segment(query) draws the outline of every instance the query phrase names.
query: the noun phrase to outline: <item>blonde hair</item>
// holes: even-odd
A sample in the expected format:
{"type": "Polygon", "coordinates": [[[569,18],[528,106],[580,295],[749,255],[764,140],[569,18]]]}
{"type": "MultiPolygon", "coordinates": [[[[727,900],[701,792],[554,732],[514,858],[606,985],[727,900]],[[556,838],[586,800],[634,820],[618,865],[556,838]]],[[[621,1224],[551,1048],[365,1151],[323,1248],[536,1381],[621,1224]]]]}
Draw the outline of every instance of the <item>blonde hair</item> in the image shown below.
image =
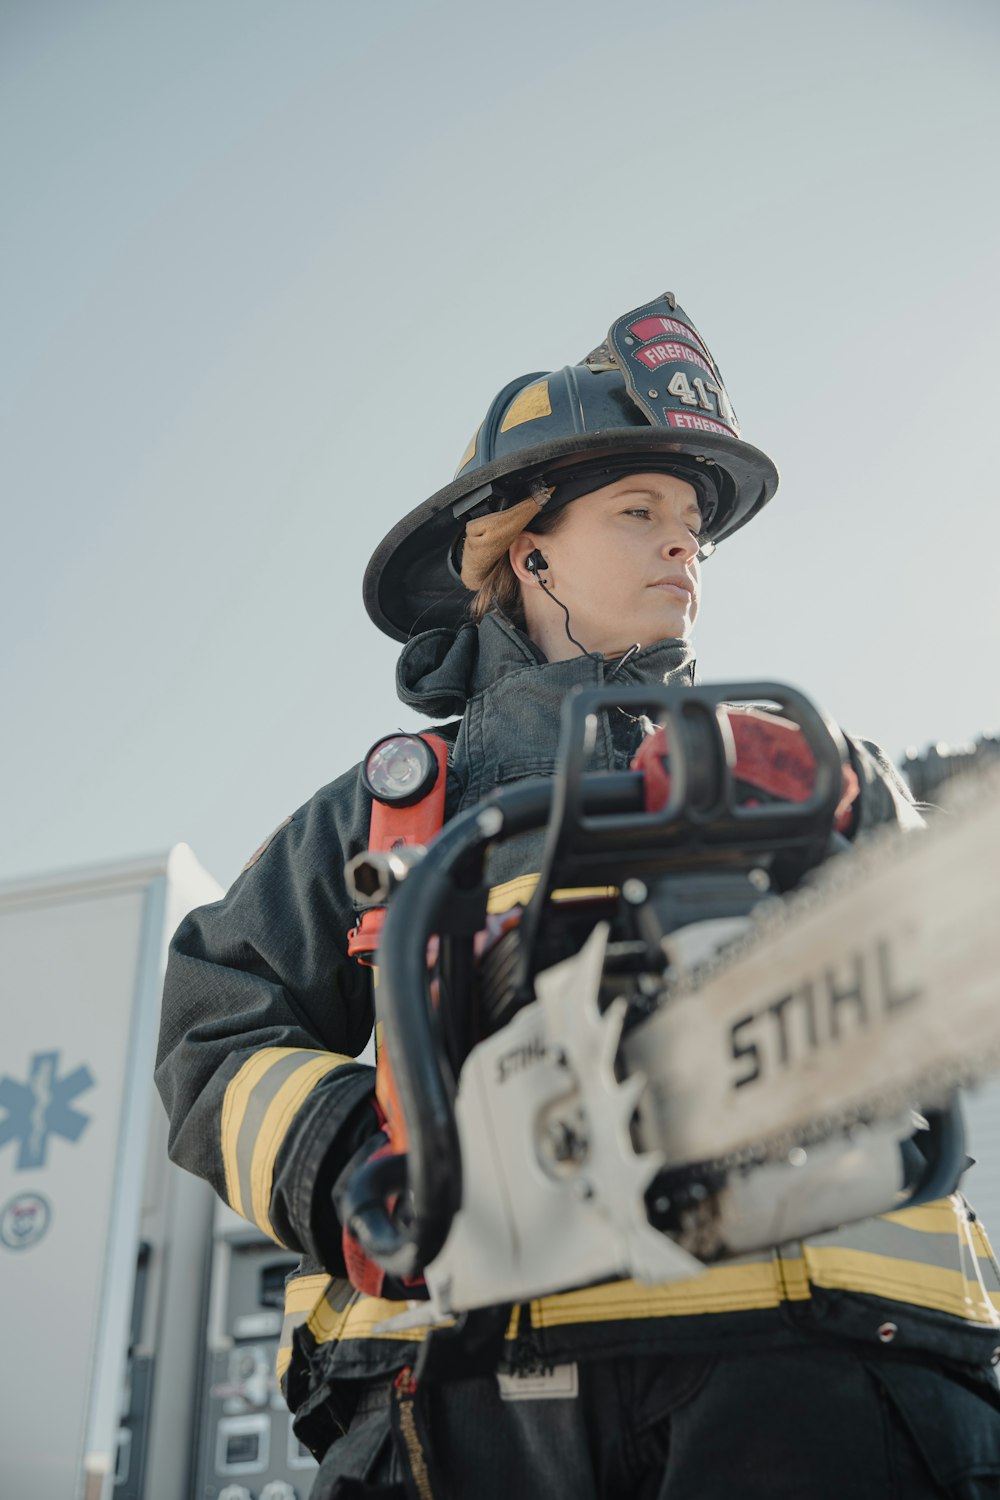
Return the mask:
{"type": "MultiPolygon", "coordinates": [[[[499,614],[521,629],[525,628],[525,620],[520,582],[512,566],[508,553],[504,552],[487,574],[483,581],[473,594],[468,606],[469,617],[477,624],[489,614],[499,614]]],[[[531,522],[530,531],[540,536],[554,533],[562,524],[569,507],[564,506],[551,515],[540,514],[531,522]]]]}
{"type": "Polygon", "coordinates": [[[469,616],[477,624],[490,613],[496,613],[504,616],[513,623],[523,628],[524,614],[519,581],[510,562],[509,556],[505,553],[494,565],[473,595],[468,607],[469,616]]]}

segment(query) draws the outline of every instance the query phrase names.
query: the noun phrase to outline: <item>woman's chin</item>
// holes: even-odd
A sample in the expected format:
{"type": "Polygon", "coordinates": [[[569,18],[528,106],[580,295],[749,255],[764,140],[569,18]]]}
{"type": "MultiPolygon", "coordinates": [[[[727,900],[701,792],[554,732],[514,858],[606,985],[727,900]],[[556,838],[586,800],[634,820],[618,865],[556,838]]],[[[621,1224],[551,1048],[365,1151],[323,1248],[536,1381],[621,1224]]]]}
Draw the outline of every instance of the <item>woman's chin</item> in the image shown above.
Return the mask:
{"type": "Polygon", "coordinates": [[[631,626],[618,625],[616,635],[627,638],[627,647],[638,643],[641,649],[664,640],[687,640],[693,629],[694,621],[685,607],[666,610],[662,609],[640,620],[635,620],[631,626]]]}

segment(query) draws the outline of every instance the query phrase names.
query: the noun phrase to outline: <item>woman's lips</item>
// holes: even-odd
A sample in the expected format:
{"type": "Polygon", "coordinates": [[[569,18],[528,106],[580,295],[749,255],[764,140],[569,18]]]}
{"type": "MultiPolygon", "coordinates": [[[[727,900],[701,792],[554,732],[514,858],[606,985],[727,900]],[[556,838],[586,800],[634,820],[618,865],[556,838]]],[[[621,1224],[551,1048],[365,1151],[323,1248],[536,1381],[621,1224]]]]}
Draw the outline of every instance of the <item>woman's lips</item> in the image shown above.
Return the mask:
{"type": "Polygon", "coordinates": [[[693,597],[693,587],[685,580],[663,579],[655,582],[649,586],[660,591],[688,600],[693,597]]]}

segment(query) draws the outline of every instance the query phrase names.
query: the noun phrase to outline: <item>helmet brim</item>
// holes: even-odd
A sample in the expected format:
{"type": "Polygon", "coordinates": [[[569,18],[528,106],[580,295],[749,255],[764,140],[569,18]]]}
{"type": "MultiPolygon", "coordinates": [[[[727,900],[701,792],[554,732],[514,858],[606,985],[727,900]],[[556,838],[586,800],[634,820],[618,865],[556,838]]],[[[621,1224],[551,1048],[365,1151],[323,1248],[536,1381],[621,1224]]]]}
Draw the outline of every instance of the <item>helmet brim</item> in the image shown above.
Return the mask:
{"type": "Polygon", "coordinates": [[[726,480],[724,500],[707,530],[716,544],[744,526],[772,497],[779,483],[776,467],[766,454],[739,438],[713,432],[665,432],[663,428],[632,427],[571,435],[541,443],[462,474],[403,518],[383,539],[369,561],[363,584],[364,605],[375,626],[393,639],[404,642],[416,633],[435,628],[456,628],[465,620],[471,596],[448,562],[455,541],[464,530],[465,518],[455,511],[464,504],[471,506],[494,482],[521,471],[531,471],[556,460],[579,455],[680,455],[718,466],[726,480]]]}

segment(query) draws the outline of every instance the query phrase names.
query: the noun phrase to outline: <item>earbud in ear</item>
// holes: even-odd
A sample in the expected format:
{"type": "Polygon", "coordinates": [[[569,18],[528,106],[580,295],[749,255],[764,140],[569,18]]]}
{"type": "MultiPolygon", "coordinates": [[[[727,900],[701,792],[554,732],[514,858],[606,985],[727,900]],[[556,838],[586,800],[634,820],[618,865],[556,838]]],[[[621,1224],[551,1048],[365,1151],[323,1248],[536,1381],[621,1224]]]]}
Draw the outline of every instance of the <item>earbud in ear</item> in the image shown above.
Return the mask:
{"type": "Polygon", "coordinates": [[[549,564],[539,549],[535,549],[526,557],[526,566],[532,575],[536,575],[539,570],[548,570],[549,564]]]}

